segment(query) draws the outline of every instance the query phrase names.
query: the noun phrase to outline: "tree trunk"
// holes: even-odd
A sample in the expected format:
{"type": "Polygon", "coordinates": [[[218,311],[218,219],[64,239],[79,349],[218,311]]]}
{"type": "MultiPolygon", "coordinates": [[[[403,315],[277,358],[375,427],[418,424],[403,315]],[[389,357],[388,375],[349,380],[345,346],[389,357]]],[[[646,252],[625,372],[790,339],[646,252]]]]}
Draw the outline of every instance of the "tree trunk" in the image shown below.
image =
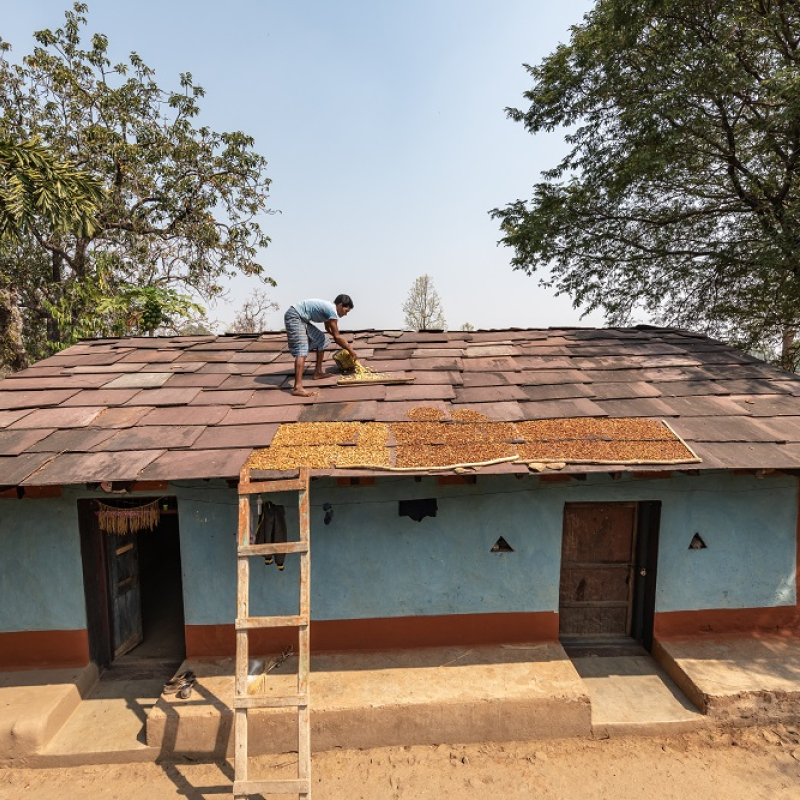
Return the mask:
{"type": "MultiPolygon", "coordinates": [[[[56,287],[60,287],[62,280],[62,257],[55,253],[52,253],[51,260],[51,271],[50,282],[56,287]]],[[[60,341],[60,330],[57,322],[48,312],[47,317],[47,341],[56,346],[60,341]]],[[[59,297],[57,290],[51,292],[51,297],[54,301],[59,297]]]]}
{"type": "Polygon", "coordinates": [[[787,327],[783,330],[780,368],[787,372],[795,372],[797,368],[798,352],[798,348],[795,337],[796,333],[796,329],[787,327]]]}
{"type": "Polygon", "coordinates": [[[16,289],[10,285],[9,287],[0,287],[0,371],[7,369],[18,371],[28,366],[28,358],[24,347],[23,332],[23,321],[18,305],[18,299],[16,289]]]}

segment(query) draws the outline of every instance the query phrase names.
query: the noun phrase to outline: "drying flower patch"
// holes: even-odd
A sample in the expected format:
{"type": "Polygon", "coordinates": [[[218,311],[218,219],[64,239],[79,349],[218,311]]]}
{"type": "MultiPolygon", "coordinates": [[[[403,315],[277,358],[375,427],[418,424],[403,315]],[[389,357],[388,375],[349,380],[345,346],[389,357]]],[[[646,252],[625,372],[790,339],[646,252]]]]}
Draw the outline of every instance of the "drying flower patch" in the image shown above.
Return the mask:
{"type": "Polygon", "coordinates": [[[629,463],[678,463],[697,462],[697,457],[665,423],[656,420],[575,418],[510,422],[493,422],[477,412],[464,409],[452,413],[452,422],[439,409],[421,407],[409,410],[412,421],[388,423],[368,422],[322,422],[281,424],[270,447],[253,453],[248,463],[252,469],[287,470],[306,466],[313,469],[350,468],[410,469],[443,468],[518,458],[526,462],[629,463]]]}

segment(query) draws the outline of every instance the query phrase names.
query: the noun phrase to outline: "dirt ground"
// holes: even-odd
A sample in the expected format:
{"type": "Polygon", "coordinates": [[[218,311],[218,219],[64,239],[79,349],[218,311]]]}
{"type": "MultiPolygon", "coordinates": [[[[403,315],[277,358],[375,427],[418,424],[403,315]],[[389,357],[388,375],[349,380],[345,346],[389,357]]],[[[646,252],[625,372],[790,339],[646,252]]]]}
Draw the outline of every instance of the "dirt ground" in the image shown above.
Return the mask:
{"type": "MultiPolygon", "coordinates": [[[[666,738],[622,738],[384,748],[372,750],[344,750],[315,754],[312,766],[314,800],[418,800],[453,798],[460,800],[507,800],[549,798],[556,800],[685,800],[747,800],[800,798],[800,725],[723,731],[713,730],[666,738]]],[[[0,799],[5,800],[34,797],[38,800],[111,800],[158,800],[181,797],[197,800],[218,800],[231,797],[232,766],[226,762],[194,763],[187,760],[173,764],[134,764],[64,768],[0,770],[0,799]]],[[[291,756],[253,759],[250,778],[279,776],[263,774],[269,768],[289,777],[297,765],[291,756]]]]}

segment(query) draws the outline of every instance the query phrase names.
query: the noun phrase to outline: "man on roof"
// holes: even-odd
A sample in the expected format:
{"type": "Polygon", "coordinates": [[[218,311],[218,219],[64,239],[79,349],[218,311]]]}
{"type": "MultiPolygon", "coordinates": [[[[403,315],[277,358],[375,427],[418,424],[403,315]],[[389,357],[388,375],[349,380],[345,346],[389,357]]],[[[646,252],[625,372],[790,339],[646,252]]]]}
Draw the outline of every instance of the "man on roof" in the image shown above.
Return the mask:
{"type": "Polygon", "coordinates": [[[339,294],[332,303],[324,300],[312,299],[297,302],[288,309],[284,317],[289,349],[295,360],[294,395],[306,397],[316,394],[316,392],[305,389],[302,382],[306,359],[310,350],[317,354],[313,379],[323,378],[322,365],[325,348],[329,342],[328,335],[340,347],[347,351],[353,359],[357,361],[357,354],[353,348],[339,333],[338,320],[347,315],[354,306],[352,299],[346,294],[339,294]],[[312,323],[324,323],[325,333],[312,323]]]}

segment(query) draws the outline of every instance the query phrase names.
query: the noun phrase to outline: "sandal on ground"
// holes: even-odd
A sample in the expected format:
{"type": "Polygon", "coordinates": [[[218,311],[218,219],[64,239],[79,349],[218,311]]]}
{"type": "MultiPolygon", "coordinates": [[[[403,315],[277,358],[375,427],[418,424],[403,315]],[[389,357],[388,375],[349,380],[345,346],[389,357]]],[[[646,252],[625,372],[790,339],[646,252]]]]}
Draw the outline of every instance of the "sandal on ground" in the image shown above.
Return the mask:
{"type": "Polygon", "coordinates": [[[193,676],[192,678],[181,681],[173,685],[167,684],[164,688],[162,694],[166,695],[173,694],[179,694],[182,698],[187,689],[189,693],[184,696],[188,697],[191,691],[191,689],[195,684],[195,679],[193,676]]]}
{"type": "Polygon", "coordinates": [[[180,688],[182,684],[189,683],[194,683],[196,679],[193,671],[188,670],[175,676],[164,685],[163,693],[168,694],[177,692],[180,688]]]}
{"type": "Polygon", "coordinates": [[[187,699],[191,698],[192,688],[194,685],[194,680],[181,685],[181,687],[177,693],[180,699],[187,699]]]}

